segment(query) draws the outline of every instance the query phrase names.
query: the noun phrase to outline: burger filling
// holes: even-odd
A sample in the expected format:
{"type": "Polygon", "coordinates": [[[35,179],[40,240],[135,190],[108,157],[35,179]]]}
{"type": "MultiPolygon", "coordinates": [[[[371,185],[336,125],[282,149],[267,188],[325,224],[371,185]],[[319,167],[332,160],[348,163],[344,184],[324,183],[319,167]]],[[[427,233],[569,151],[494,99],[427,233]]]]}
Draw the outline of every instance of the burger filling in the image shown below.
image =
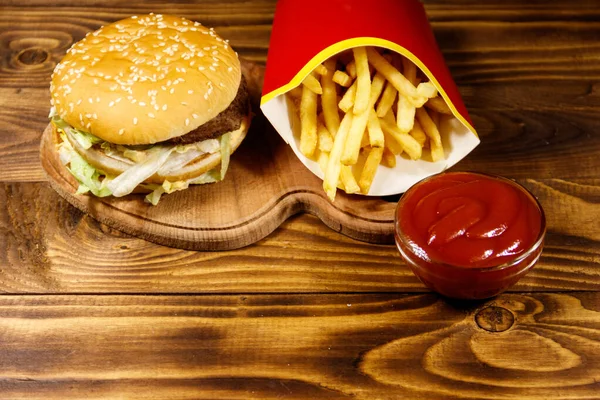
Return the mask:
{"type": "MultiPolygon", "coordinates": [[[[111,196],[120,197],[132,193],[136,188],[150,193],[146,196],[146,200],[156,206],[162,194],[185,189],[191,184],[202,184],[220,181],[224,178],[228,168],[231,151],[231,132],[243,128],[242,124],[247,123],[248,105],[246,97],[243,115],[239,101],[214,119],[222,118],[228,121],[222,124],[219,133],[215,130],[201,127],[181,137],[152,145],[132,146],[109,143],[89,133],[76,129],[63,120],[52,109],[50,118],[60,137],[58,148],[60,160],[79,182],[77,193],[85,193],[90,192],[99,197],[111,196]],[[200,175],[193,176],[195,168],[194,163],[201,158],[220,152],[221,165],[200,175]]],[[[213,119],[206,124],[213,128],[213,119]]]]}

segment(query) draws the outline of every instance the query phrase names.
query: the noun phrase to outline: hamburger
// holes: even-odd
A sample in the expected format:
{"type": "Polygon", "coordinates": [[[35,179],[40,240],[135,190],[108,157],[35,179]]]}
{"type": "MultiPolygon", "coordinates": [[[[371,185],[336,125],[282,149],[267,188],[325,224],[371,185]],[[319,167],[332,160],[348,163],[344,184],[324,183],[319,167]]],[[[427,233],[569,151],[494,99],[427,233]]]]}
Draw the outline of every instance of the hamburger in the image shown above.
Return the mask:
{"type": "Polygon", "coordinates": [[[61,162],[79,182],[78,193],[90,193],[98,197],[110,196],[121,197],[136,192],[145,192],[147,201],[155,205],[162,194],[185,189],[190,185],[216,182],[225,178],[230,156],[238,147],[247,133],[251,118],[248,93],[237,55],[225,40],[219,37],[214,31],[189,20],[173,16],[149,14],[131,17],[100,28],[72,46],[53,72],[50,87],[52,108],[50,114],[54,138],[61,162]]]}

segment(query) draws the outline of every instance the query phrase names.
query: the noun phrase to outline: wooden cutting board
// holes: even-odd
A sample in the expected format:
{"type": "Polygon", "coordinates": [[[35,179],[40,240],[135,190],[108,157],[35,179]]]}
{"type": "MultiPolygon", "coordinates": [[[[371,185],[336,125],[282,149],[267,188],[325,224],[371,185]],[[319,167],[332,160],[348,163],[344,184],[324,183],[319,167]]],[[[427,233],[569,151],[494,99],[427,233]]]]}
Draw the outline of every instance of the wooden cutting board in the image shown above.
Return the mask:
{"type": "Polygon", "coordinates": [[[193,186],[186,190],[163,196],[157,207],[144,203],[144,195],[131,195],[124,198],[97,198],[93,196],[75,194],[78,183],[62,165],[54,148],[50,125],[46,128],[42,137],[40,153],[41,162],[51,186],[71,204],[102,223],[137,237],[166,246],[194,250],[226,250],[240,248],[256,242],[268,235],[292,215],[302,212],[314,214],[332,229],[362,241],[386,244],[393,243],[393,218],[397,197],[387,199],[372,197],[349,195],[339,191],[334,204],[329,201],[322,189],[322,181],[304,166],[261,114],[257,106],[261,91],[264,68],[243,60],[242,65],[252,98],[256,115],[246,139],[232,157],[226,179],[219,183],[193,186]]]}

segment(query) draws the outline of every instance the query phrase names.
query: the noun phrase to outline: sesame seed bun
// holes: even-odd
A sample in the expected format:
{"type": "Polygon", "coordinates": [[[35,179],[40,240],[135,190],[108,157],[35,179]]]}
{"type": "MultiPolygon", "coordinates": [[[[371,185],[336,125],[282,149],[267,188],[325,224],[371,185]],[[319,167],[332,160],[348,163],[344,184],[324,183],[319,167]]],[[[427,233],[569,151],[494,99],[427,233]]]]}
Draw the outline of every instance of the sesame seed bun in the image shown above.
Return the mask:
{"type": "Polygon", "coordinates": [[[129,145],[154,144],[184,135],[214,118],[227,108],[235,98],[240,85],[241,73],[238,57],[231,47],[212,30],[184,18],[151,14],[125,19],[108,25],[90,34],[72,47],[54,71],[50,88],[52,103],[61,118],[75,128],[92,134],[110,143],[129,145]]]}

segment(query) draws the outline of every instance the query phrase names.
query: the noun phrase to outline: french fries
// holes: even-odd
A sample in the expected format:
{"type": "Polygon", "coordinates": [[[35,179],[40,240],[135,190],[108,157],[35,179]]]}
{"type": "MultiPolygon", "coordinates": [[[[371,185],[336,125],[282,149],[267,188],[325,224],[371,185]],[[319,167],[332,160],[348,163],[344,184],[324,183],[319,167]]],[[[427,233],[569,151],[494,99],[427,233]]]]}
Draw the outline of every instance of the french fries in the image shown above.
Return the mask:
{"type": "Polygon", "coordinates": [[[377,117],[384,117],[389,111],[392,107],[397,95],[397,91],[391,83],[387,82],[384,90],[376,110],[377,117]]]}
{"type": "Polygon", "coordinates": [[[324,117],[325,125],[331,134],[335,135],[340,126],[340,118],[337,107],[337,90],[335,84],[332,79],[335,69],[336,59],[331,58],[324,62],[324,65],[327,70],[327,73],[321,76],[321,85],[323,90],[323,94],[321,98],[321,103],[324,117]]]}
{"type": "Polygon", "coordinates": [[[300,141],[300,150],[305,156],[310,157],[312,156],[317,146],[317,94],[306,86],[303,86],[300,107],[301,134],[300,141]]]}
{"type": "Polygon", "coordinates": [[[323,94],[322,88],[321,85],[315,76],[311,74],[309,74],[304,80],[302,85],[315,93],[320,95],[323,94]]]}
{"type": "Polygon", "coordinates": [[[357,84],[355,81],[346,92],[340,101],[339,100],[338,107],[345,113],[346,113],[352,108],[353,108],[356,95],[356,92],[357,84]]]}
{"type": "Polygon", "coordinates": [[[318,147],[320,151],[325,152],[330,152],[333,146],[333,139],[331,134],[320,120],[318,120],[317,125],[318,147]]]}
{"type": "Polygon", "coordinates": [[[323,187],[328,197],[334,201],[338,187],[348,193],[368,194],[380,165],[390,168],[396,168],[398,157],[411,160],[430,159],[425,154],[430,154],[433,162],[444,160],[445,154],[440,127],[440,114],[451,114],[450,108],[439,95],[436,86],[418,73],[416,65],[410,60],[392,52],[384,52],[372,47],[358,47],[320,63],[310,75],[302,82],[301,89],[297,88],[289,91],[292,107],[296,107],[301,123],[299,146],[301,153],[317,162],[324,174],[323,187]]]}
{"type": "MultiPolygon", "coordinates": [[[[352,166],[342,165],[341,168],[341,180],[344,187],[344,191],[349,194],[357,193],[361,191],[361,188],[357,182],[352,172],[352,166]]],[[[364,174],[364,169],[363,172],[364,174]]]]}
{"type": "Polygon", "coordinates": [[[328,70],[324,65],[320,64],[315,68],[314,72],[321,76],[327,74],[328,70]]]}
{"type": "Polygon", "coordinates": [[[370,147],[384,147],[384,136],[377,114],[374,110],[369,110],[369,113],[367,125],[369,141],[370,147]]]}
{"type": "Polygon", "coordinates": [[[416,111],[416,117],[427,136],[430,138],[431,142],[436,144],[437,146],[441,146],[441,136],[437,127],[425,109],[421,108],[416,111]]]}
{"type": "Polygon", "coordinates": [[[419,143],[411,136],[406,133],[399,130],[395,125],[390,123],[384,119],[380,119],[381,126],[383,131],[387,133],[394,138],[395,138],[402,148],[409,156],[412,160],[416,160],[421,158],[422,152],[422,148],[419,143]]]}
{"type": "Polygon", "coordinates": [[[383,150],[382,159],[382,165],[383,165],[389,168],[394,168],[396,165],[396,155],[391,152],[386,146],[383,150]]]}
{"type": "Polygon", "coordinates": [[[414,85],[382,56],[373,48],[367,48],[367,52],[369,63],[389,81],[396,89],[401,94],[408,97],[418,98],[419,97],[416,89],[414,85]]]}
{"type": "Polygon", "coordinates": [[[333,146],[328,158],[323,185],[325,192],[332,201],[335,199],[337,184],[341,171],[341,157],[346,137],[352,123],[353,114],[347,112],[340,124],[340,127],[336,134],[333,146]]]}
{"type": "Polygon", "coordinates": [[[334,74],[332,80],[336,83],[343,87],[350,87],[352,83],[352,79],[349,75],[344,72],[337,70],[334,74]]]}
{"type": "Polygon", "coordinates": [[[397,126],[400,131],[404,132],[408,132],[412,130],[415,118],[416,108],[411,102],[408,97],[400,94],[397,106],[397,126]]]}
{"type": "Polygon", "coordinates": [[[354,60],[350,61],[346,66],[346,73],[353,79],[355,79],[357,75],[356,72],[356,66],[354,60]]]}
{"type": "Polygon", "coordinates": [[[437,97],[430,98],[425,104],[426,107],[433,110],[437,111],[438,113],[447,114],[451,115],[453,113],[445,102],[441,97],[437,96],[437,97]]]}
{"type": "Polygon", "coordinates": [[[427,141],[427,136],[423,130],[419,122],[415,120],[413,127],[414,128],[410,131],[410,135],[422,146],[420,147],[424,147],[427,141]]]}
{"type": "Polygon", "coordinates": [[[373,181],[378,167],[381,162],[383,155],[384,149],[381,147],[373,147],[368,151],[368,155],[364,165],[358,184],[362,193],[368,193],[370,186],[373,181]]]}
{"type": "Polygon", "coordinates": [[[363,47],[353,48],[354,60],[356,65],[357,81],[357,92],[353,110],[355,114],[362,114],[368,107],[370,96],[371,83],[369,67],[369,61],[367,57],[367,50],[363,47]]]}
{"type": "Polygon", "coordinates": [[[356,105],[358,101],[359,92],[357,92],[354,111],[355,118],[353,120],[344,148],[341,160],[344,165],[354,165],[357,161],[361,146],[360,146],[364,131],[367,127],[369,115],[370,111],[380,95],[385,82],[384,77],[380,74],[376,74],[372,82],[368,91],[369,97],[367,100],[367,107],[362,112],[358,113],[356,111],[356,105]]]}

